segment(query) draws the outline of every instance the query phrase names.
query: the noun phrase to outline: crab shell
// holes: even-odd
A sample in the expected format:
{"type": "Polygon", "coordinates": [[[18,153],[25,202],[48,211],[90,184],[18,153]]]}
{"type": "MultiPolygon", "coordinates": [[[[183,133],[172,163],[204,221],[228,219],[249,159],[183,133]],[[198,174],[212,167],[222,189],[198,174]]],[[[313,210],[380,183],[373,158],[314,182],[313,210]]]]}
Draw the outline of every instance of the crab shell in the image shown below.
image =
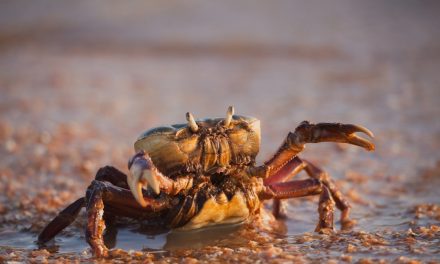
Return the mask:
{"type": "Polygon", "coordinates": [[[259,151],[261,138],[260,129],[260,122],[257,118],[234,115],[227,126],[224,118],[220,118],[206,119],[195,121],[198,127],[196,133],[192,130],[189,124],[178,124],[150,129],[142,134],[135,142],[134,147],[136,152],[144,151],[148,154],[156,168],[165,175],[172,178],[193,173],[208,175],[218,172],[226,172],[231,166],[238,165],[247,165],[255,163],[255,158],[259,151]]]}

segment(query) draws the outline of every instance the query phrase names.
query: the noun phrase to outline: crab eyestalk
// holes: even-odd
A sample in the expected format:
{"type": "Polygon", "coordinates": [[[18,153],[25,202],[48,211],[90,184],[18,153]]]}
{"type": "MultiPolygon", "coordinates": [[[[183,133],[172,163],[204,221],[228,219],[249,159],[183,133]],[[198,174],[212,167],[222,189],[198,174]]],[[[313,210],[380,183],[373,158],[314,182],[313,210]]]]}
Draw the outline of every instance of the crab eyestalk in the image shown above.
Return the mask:
{"type": "Polygon", "coordinates": [[[233,106],[229,106],[227,112],[226,117],[224,121],[224,125],[225,127],[229,127],[231,123],[234,113],[234,109],[233,106]]]}
{"type": "Polygon", "coordinates": [[[149,156],[143,152],[138,153],[129,161],[128,166],[130,172],[127,177],[127,181],[131,191],[134,197],[141,206],[146,207],[147,203],[143,197],[142,190],[143,187],[150,187],[156,194],[160,194],[160,185],[158,179],[158,171],[154,166],[149,156]]]}
{"type": "Polygon", "coordinates": [[[199,128],[193,116],[190,112],[187,112],[186,114],[186,118],[188,122],[188,126],[193,133],[197,132],[199,128]]]}

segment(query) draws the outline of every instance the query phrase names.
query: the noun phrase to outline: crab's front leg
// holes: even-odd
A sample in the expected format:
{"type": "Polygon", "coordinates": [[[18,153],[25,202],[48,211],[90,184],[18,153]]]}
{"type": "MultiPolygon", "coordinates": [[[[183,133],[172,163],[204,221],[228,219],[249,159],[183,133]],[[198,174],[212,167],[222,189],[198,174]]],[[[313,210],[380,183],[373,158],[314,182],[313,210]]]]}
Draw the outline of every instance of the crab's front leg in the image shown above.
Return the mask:
{"type": "Polygon", "coordinates": [[[97,257],[106,257],[108,254],[108,250],[103,241],[103,234],[106,227],[104,219],[104,210],[112,213],[116,215],[137,218],[146,216],[150,213],[159,212],[167,209],[171,206],[169,200],[165,195],[156,198],[144,196],[143,199],[145,206],[141,207],[135,199],[133,199],[132,193],[128,190],[114,185],[109,182],[94,180],[88,188],[86,195],[86,204],[87,216],[86,239],[92,248],[93,254],[97,257]]]}
{"type": "Polygon", "coordinates": [[[373,134],[371,131],[364,127],[358,125],[335,123],[324,123],[312,124],[307,121],[303,121],[295,130],[293,133],[289,133],[287,137],[275,155],[263,165],[264,177],[270,176],[274,174],[305,148],[305,144],[309,143],[328,142],[332,142],[347,143],[365,148],[366,150],[371,151],[375,148],[374,144],[367,140],[356,135],[355,133],[360,132],[364,133],[372,138],[373,134]]]}
{"type": "MultiPolygon", "coordinates": [[[[154,215],[170,208],[170,195],[174,194],[192,185],[192,178],[188,177],[182,177],[177,180],[173,180],[161,174],[156,168],[147,154],[142,151],[130,159],[128,166],[130,172],[126,178],[127,182],[123,182],[119,187],[108,181],[95,180],[89,187],[86,194],[87,213],[88,221],[86,231],[86,239],[92,248],[94,255],[98,257],[106,257],[108,254],[108,250],[103,241],[103,235],[105,227],[104,215],[104,211],[113,215],[125,216],[133,218],[144,218],[150,215],[154,215]],[[143,188],[149,186],[157,195],[143,191],[143,188]],[[126,189],[127,184],[130,190],[126,189]]],[[[113,179],[114,173],[113,169],[100,170],[103,174],[109,171],[110,175],[99,175],[104,179],[113,179]]]]}

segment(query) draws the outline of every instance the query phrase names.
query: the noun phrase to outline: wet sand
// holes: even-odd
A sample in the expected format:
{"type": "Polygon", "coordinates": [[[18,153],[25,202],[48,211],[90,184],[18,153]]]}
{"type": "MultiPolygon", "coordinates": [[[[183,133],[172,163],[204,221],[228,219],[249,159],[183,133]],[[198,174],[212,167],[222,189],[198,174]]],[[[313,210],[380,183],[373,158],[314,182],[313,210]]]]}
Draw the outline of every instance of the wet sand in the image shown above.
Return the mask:
{"type": "MultiPolygon", "coordinates": [[[[130,260],[192,263],[201,262],[293,262],[416,263],[440,263],[440,103],[440,6],[433,1],[387,1],[316,3],[305,2],[241,3],[203,3],[199,2],[137,3],[131,7],[115,1],[111,6],[99,2],[53,3],[44,1],[31,4],[12,1],[0,3],[0,262],[15,261],[40,262],[62,260],[94,261],[84,239],[85,213],[43,249],[35,244],[37,234],[62,208],[84,194],[99,167],[110,164],[126,172],[126,161],[133,153],[133,141],[145,130],[160,125],[184,122],[186,112],[191,111],[196,118],[223,116],[228,105],[235,105],[236,113],[258,117],[262,123],[262,146],[258,161],[263,162],[273,154],[287,134],[302,121],[355,123],[366,126],[375,133],[376,151],[372,153],[353,146],[325,143],[309,145],[301,156],[314,161],[329,172],[353,206],[352,214],[357,223],[352,231],[338,231],[330,236],[313,233],[317,219],[317,197],[289,200],[287,204],[288,219],[275,221],[268,216],[252,223],[193,233],[169,233],[152,235],[133,223],[119,225],[116,240],[111,241],[113,262],[130,260]]],[[[270,212],[269,203],[264,206],[270,212]]]]}

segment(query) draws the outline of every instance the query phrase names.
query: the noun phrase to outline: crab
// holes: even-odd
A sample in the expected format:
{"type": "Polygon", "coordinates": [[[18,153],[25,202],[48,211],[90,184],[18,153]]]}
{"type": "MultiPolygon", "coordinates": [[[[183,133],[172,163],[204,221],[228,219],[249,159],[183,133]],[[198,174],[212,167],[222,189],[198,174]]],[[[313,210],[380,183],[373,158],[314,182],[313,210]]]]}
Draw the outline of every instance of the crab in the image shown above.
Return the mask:
{"type": "Polygon", "coordinates": [[[313,163],[298,156],[307,143],[330,142],[348,143],[359,146],[369,151],[374,150],[374,143],[355,134],[360,131],[373,139],[373,133],[363,126],[337,123],[321,123],[313,124],[303,120],[294,132],[290,132],[275,154],[261,165],[256,165],[256,157],[260,148],[260,121],[253,117],[234,115],[234,108],[229,106],[225,118],[209,118],[196,121],[191,113],[186,114],[187,123],[153,128],[143,133],[134,143],[135,155],[128,161],[128,175],[111,166],[100,168],[86,192],[85,196],[75,201],[57,215],[38,236],[38,243],[45,244],[75,220],[82,208],[86,206],[87,224],[85,237],[96,257],[108,257],[108,249],[104,243],[103,238],[105,227],[113,222],[116,217],[127,217],[170,229],[189,230],[215,225],[239,223],[246,221],[252,221],[252,217],[259,214],[263,201],[273,199],[272,213],[276,218],[286,217],[281,205],[281,200],[290,198],[319,195],[318,213],[320,217],[314,231],[324,233],[334,231],[333,216],[335,205],[341,212],[341,229],[349,229],[355,224],[349,217],[350,205],[328,174],[313,163]],[[291,180],[294,176],[304,170],[310,178],[303,180],[291,180]]]}

